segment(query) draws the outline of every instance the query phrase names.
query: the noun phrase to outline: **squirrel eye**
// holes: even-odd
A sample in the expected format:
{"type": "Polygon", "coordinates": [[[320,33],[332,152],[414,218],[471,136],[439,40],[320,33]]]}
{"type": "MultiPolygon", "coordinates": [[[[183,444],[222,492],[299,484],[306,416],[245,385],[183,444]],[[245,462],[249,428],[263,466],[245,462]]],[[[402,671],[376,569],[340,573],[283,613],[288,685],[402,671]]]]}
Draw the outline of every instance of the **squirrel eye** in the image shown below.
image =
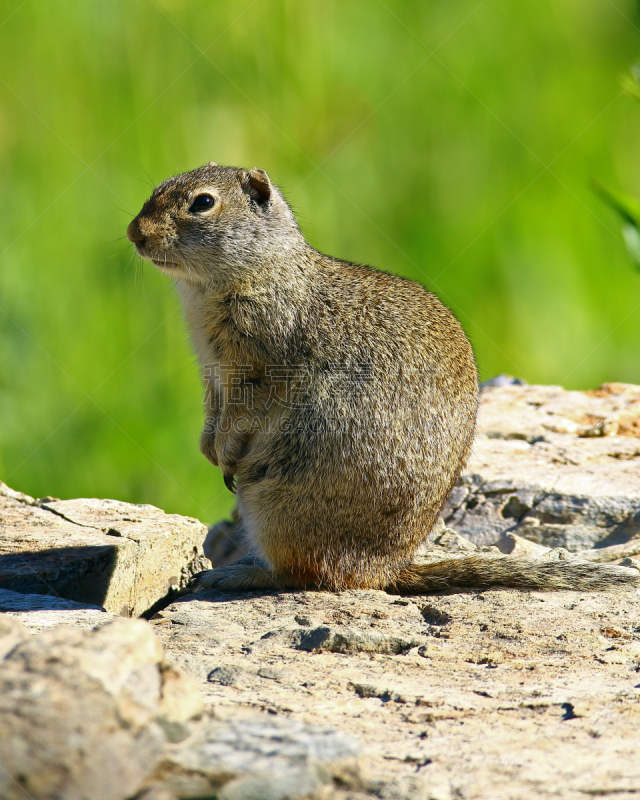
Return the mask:
{"type": "Polygon", "coordinates": [[[213,196],[209,194],[204,193],[197,196],[192,203],[189,209],[190,212],[195,213],[199,213],[209,209],[213,206],[215,201],[213,196]]]}

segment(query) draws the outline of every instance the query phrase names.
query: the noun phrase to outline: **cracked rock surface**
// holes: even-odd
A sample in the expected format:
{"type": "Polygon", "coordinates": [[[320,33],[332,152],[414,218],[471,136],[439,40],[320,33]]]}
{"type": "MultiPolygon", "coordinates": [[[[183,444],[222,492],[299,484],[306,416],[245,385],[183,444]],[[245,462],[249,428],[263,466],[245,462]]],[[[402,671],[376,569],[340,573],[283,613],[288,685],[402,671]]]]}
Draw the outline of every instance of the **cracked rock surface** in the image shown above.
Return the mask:
{"type": "Polygon", "coordinates": [[[261,712],[277,720],[336,728],[362,742],[360,789],[333,787],[332,798],[430,798],[434,800],[539,798],[640,797],[640,591],[615,594],[488,591],[400,599],[378,591],[308,592],[230,595],[202,593],[172,604],[150,621],[169,658],[198,681],[210,712],[228,726],[247,713],[261,712]]]}

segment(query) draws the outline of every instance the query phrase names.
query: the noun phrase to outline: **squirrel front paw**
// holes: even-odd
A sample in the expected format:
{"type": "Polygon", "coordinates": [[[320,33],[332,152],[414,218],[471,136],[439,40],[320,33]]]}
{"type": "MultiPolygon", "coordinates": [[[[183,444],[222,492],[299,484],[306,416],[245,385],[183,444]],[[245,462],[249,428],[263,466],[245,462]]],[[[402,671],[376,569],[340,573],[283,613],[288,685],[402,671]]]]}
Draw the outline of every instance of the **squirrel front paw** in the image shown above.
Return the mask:
{"type": "Polygon", "coordinates": [[[235,493],[235,475],[237,471],[238,464],[246,452],[250,436],[245,431],[225,430],[223,426],[219,425],[217,420],[207,419],[200,438],[200,450],[214,466],[219,466],[222,470],[225,484],[230,491],[235,493]]]}
{"type": "Polygon", "coordinates": [[[200,450],[205,457],[215,466],[219,464],[215,446],[215,430],[210,430],[206,423],[202,432],[200,440],[200,450]]]}
{"type": "Polygon", "coordinates": [[[229,490],[235,493],[235,475],[240,461],[246,453],[248,442],[248,437],[234,432],[222,434],[219,430],[215,438],[215,444],[216,462],[222,470],[225,484],[229,490]]]}
{"type": "Polygon", "coordinates": [[[218,466],[222,469],[225,485],[231,492],[235,493],[235,475],[237,463],[229,457],[228,449],[220,441],[220,437],[209,432],[206,428],[202,433],[200,441],[200,449],[203,454],[214,466],[218,466]]]}

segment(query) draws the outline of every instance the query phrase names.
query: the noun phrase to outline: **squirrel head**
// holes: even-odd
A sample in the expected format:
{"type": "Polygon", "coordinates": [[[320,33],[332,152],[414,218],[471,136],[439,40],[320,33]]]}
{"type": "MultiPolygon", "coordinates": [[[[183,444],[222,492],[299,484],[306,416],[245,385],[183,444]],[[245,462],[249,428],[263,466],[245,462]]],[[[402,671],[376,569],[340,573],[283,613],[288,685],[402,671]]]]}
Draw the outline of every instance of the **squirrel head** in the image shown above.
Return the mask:
{"type": "Polygon", "coordinates": [[[306,246],[290,207],[264,170],[256,168],[249,170],[220,166],[211,162],[203,167],[168,179],[159,185],[127,228],[127,235],[140,256],[149,260],[164,273],[187,283],[232,288],[235,283],[242,282],[259,272],[273,270],[285,250],[306,246]]]}

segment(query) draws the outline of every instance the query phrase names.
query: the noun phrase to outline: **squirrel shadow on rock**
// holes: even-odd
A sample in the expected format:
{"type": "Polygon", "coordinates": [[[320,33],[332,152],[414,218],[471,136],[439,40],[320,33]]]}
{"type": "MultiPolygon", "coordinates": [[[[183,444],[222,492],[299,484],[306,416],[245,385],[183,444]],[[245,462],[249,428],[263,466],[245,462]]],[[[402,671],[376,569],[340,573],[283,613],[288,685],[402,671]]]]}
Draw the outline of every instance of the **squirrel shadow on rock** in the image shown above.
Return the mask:
{"type": "Polygon", "coordinates": [[[177,282],[193,344],[204,372],[205,420],[200,445],[203,455],[222,470],[226,486],[235,492],[247,548],[254,558],[199,574],[193,586],[231,590],[310,588],[332,589],[369,588],[416,594],[460,585],[479,588],[497,584],[531,588],[602,588],[635,582],[634,571],[565,562],[541,566],[532,560],[498,560],[472,556],[431,564],[412,563],[415,552],[430,532],[467,459],[473,439],[478,401],[478,379],[472,348],[458,320],[433,294],[411,280],[322,254],[307,244],[285,199],[264,170],[222,167],[212,163],[160,183],[126,230],[138,254],[177,282]]]}

